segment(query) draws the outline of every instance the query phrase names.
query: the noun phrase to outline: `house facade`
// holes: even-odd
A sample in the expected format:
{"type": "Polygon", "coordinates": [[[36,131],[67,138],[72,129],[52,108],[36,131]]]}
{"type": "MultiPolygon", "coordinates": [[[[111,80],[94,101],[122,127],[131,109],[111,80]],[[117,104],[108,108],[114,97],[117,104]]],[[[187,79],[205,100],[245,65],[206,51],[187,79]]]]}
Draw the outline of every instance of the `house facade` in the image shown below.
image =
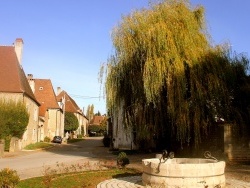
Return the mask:
{"type": "Polygon", "coordinates": [[[64,116],[63,109],[58,105],[55,93],[50,79],[34,79],[32,74],[28,74],[27,78],[31,87],[32,90],[36,98],[39,102],[41,105],[39,109],[39,140],[44,142],[44,138],[47,137],[51,139],[55,136],[64,136],[63,131],[64,133],[64,116]]]}
{"type": "Polygon", "coordinates": [[[26,78],[25,73],[22,67],[22,62],[23,40],[19,38],[15,41],[13,46],[0,46],[0,100],[5,100],[20,101],[24,103],[26,107],[29,114],[29,120],[26,131],[24,133],[22,139],[16,139],[14,143],[11,146],[10,151],[20,150],[29,144],[34,143],[38,141],[38,124],[39,120],[38,116],[40,103],[36,99],[32,91],[26,78]]]}
{"type": "Polygon", "coordinates": [[[66,112],[70,112],[74,114],[77,117],[78,121],[79,124],[77,129],[75,132],[75,136],[78,135],[80,135],[87,136],[87,132],[88,120],[86,116],[85,116],[83,112],[78,106],[74,100],[66,93],[68,92],[63,91],[59,86],[57,89],[57,101],[60,105],[60,103],[64,103],[65,105],[63,110],[66,112]],[[65,102],[62,102],[63,101],[65,102]]]}

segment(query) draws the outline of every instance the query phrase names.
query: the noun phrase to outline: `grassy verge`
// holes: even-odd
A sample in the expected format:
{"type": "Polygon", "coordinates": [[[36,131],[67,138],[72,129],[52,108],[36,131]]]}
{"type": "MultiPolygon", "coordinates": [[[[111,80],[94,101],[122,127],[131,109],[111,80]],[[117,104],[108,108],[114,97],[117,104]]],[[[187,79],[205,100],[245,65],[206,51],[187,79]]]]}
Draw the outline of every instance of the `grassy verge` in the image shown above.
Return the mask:
{"type": "Polygon", "coordinates": [[[51,147],[52,144],[51,143],[43,142],[38,142],[36,143],[27,145],[24,149],[29,150],[44,149],[50,147],[51,147]]]}
{"type": "Polygon", "coordinates": [[[133,169],[129,169],[125,168],[126,169],[110,168],[112,169],[105,170],[91,171],[87,171],[75,173],[62,174],[56,175],[48,182],[48,178],[47,180],[46,177],[40,177],[23,180],[17,185],[17,188],[45,188],[49,187],[58,188],[95,188],[97,184],[107,179],[123,177],[128,176],[140,175],[142,174],[138,171],[133,169]]]}
{"type": "Polygon", "coordinates": [[[83,138],[75,138],[71,139],[69,139],[68,138],[67,143],[73,143],[78,142],[84,140],[83,138]]]}

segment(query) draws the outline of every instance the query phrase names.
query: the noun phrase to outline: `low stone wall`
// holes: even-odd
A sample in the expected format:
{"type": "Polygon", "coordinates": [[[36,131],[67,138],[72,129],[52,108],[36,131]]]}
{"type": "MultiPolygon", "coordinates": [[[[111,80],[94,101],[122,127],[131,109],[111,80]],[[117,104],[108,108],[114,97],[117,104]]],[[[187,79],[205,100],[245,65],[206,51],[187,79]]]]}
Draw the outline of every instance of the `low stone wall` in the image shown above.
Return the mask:
{"type": "Polygon", "coordinates": [[[12,137],[10,142],[10,146],[9,151],[10,152],[20,151],[22,149],[21,146],[20,139],[16,137],[12,137]]]}
{"type": "Polygon", "coordinates": [[[238,148],[235,146],[234,146],[231,144],[228,149],[228,160],[232,162],[236,162],[249,163],[250,165],[250,148],[245,147],[243,148],[238,148]]]}
{"type": "Polygon", "coordinates": [[[227,160],[231,162],[238,162],[249,163],[250,165],[250,138],[246,135],[241,135],[235,136],[232,130],[232,126],[228,125],[225,125],[224,128],[224,151],[227,156],[227,160]]]}

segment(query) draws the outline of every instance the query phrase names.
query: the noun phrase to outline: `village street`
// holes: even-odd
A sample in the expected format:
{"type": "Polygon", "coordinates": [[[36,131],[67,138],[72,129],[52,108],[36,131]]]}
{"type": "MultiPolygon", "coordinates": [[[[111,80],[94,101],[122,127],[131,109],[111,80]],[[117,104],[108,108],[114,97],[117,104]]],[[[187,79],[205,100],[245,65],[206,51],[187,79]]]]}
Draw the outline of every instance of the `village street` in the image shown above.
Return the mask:
{"type": "MultiPolygon", "coordinates": [[[[108,153],[108,149],[103,146],[102,141],[102,137],[89,137],[82,141],[70,144],[55,144],[55,147],[51,148],[47,150],[33,151],[24,151],[13,153],[7,153],[4,158],[0,159],[0,169],[4,168],[8,168],[16,170],[21,179],[25,179],[38,176],[42,176],[45,170],[49,167],[54,169],[58,169],[58,165],[70,166],[78,164],[82,165],[85,163],[98,163],[98,161],[102,160],[102,154],[107,160],[108,158],[106,157],[115,158],[115,156],[108,153]]],[[[92,164],[92,168],[98,168],[98,166],[92,164]]]]}

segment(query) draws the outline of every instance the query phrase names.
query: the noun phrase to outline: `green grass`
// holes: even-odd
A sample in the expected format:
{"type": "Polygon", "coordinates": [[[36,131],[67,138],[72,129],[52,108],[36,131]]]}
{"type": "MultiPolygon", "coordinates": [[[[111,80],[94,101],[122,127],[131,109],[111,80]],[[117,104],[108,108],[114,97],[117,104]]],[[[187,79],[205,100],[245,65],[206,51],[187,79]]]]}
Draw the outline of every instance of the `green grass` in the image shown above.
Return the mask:
{"type": "Polygon", "coordinates": [[[84,140],[83,138],[75,138],[71,139],[69,139],[68,138],[67,143],[73,143],[78,142],[84,140]]]}
{"type": "Polygon", "coordinates": [[[51,143],[43,142],[38,142],[36,143],[27,145],[24,149],[29,150],[43,149],[46,148],[51,147],[52,144],[51,143]]]}
{"type": "Polygon", "coordinates": [[[17,184],[17,188],[44,188],[48,187],[55,188],[95,188],[97,184],[105,180],[113,178],[116,178],[128,176],[140,175],[142,174],[138,171],[134,169],[130,169],[124,168],[126,169],[110,168],[112,169],[105,170],[91,171],[87,171],[75,173],[71,173],[65,174],[55,175],[51,178],[52,177],[45,177],[47,176],[34,178],[20,181],[18,185],[17,184]],[[47,186],[45,185],[46,183],[47,181],[47,186]]]}

